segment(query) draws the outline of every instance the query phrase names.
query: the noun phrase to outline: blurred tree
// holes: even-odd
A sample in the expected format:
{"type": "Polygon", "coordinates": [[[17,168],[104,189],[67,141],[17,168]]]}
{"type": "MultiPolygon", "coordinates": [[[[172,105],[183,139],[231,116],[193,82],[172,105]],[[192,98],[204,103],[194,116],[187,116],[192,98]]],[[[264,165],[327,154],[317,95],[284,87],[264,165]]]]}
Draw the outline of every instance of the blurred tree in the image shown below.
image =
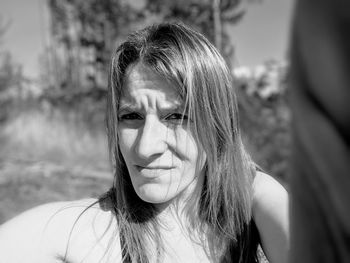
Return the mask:
{"type": "Polygon", "coordinates": [[[59,97],[68,102],[75,102],[84,97],[89,97],[99,101],[105,94],[107,84],[108,62],[115,43],[117,38],[126,34],[135,22],[142,18],[140,12],[124,1],[120,0],[48,0],[51,17],[52,47],[47,50],[46,58],[43,58],[43,64],[46,64],[51,74],[54,74],[50,82],[56,89],[48,89],[52,98],[52,92],[55,98],[59,97]]]}
{"type": "MultiPolygon", "coordinates": [[[[21,66],[14,62],[12,55],[7,51],[1,48],[0,51],[0,123],[6,120],[9,116],[10,107],[19,96],[20,98],[24,78],[23,77],[22,70],[21,66]]],[[[0,15],[0,46],[2,43],[3,38],[9,27],[10,23],[9,21],[6,22],[4,18],[0,15]]]]}
{"type": "MultiPolygon", "coordinates": [[[[14,62],[12,56],[9,52],[3,51],[2,51],[0,55],[0,94],[4,96],[5,96],[4,92],[8,93],[6,94],[11,93],[10,89],[16,87],[20,86],[20,84],[22,77],[22,70],[20,66],[14,62]]],[[[8,96],[10,95],[5,95],[8,96]]]]}
{"type": "Polygon", "coordinates": [[[44,76],[50,75],[51,80],[46,84],[56,88],[48,88],[49,97],[59,97],[64,101],[71,102],[83,97],[89,96],[99,100],[105,95],[105,89],[107,85],[108,63],[114,45],[130,31],[145,25],[160,21],[179,20],[194,27],[208,37],[221,51],[230,66],[234,47],[230,43],[229,35],[225,26],[229,24],[235,24],[243,17],[245,10],[242,6],[242,2],[259,1],[255,0],[182,0],[175,1],[167,0],[142,0],[138,1],[112,0],[48,0],[49,9],[51,14],[51,21],[52,43],[44,62],[44,76]]]}
{"type": "Polygon", "coordinates": [[[229,35],[225,26],[229,24],[235,24],[239,22],[245,13],[242,3],[245,0],[180,0],[176,1],[168,0],[146,0],[147,3],[145,11],[146,15],[153,14],[157,14],[160,21],[172,21],[174,20],[181,21],[195,28],[206,36],[219,50],[224,57],[230,67],[233,53],[233,47],[230,41],[229,35]]]}
{"type": "Polygon", "coordinates": [[[290,152],[291,141],[290,126],[291,116],[286,97],[287,74],[288,66],[287,64],[271,60],[262,65],[262,73],[257,75],[251,73],[246,76],[237,77],[237,82],[235,86],[237,94],[240,114],[240,121],[245,139],[246,144],[254,159],[265,171],[274,175],[286,183],[287,162],[290,152]]]}

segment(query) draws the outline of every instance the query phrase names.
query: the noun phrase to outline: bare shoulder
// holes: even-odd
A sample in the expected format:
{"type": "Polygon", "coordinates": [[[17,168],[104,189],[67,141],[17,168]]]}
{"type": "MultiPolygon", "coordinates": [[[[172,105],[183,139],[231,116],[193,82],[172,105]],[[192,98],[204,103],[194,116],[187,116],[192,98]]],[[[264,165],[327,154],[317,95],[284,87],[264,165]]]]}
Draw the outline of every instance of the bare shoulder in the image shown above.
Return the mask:
{"type": "Polygon", "coordinates": [[[285,188],[274,178],[262,172],[257,172],[257,174],[253,184],[253,216],[259,232],[264,251],[271,263],[276,262],[286,262],[289,248],[289,235],[288,194],[285,188]]]}
{"type": "Polygon", "coordinates": [[[0,226],[0,237],[2,237],[6,234],[11,234],[11,236],[17,232],[23,234],[30,233],[30,230],[39,229],[48,229],[58,222],[60,222],[61,228],[66,223],[76,217],[86,209],[91,206],[97,201],[93,199],[85,199],[83,200],[74,201],[68,202],[61,202],[49,203],[38,206],[28,210],[18,215],[12,219],[6,222],[0,226]]]}
{"type": "Polygon", "coordinates": [[[104,238],[108,236],[112,236],[110,226],[116,228],[112,212],[101,209],[98,200],[94,199],[84,199],[75,201],[51,203],[39,206],[29,210],[19,215],[0,226],[0,247],[2,258],[7,262],[24,262],[24,257],[26,262],[60,262],[60,258],[68,257],[73,263],[77,260],[80,262],[99,242],[103,242],[104,238]]]}
{"type": "Polygon", "coordinates": [[[258,204],[259,205],[269,205],[271,201],[279,201],[274,199],[277,197],[281,197],[284,198],[288,197],[288,194],[285,188],[275,179],[271,176],[265,173],[261,172],[257,172],[253,185],[254,196],[254,202],[258,204]],[[268,201],[268,203],[267,204],[264,202],[268,201]]]}
{"type": "Polygon", "coordinates": [[[27,210],[1,225],[1,230],[8,228],[15,224],[21,223],[24,219],[28,224],[32,223],[33,225],[40,224],[41,222],[46,220],[52,216],[57,215],[66,216],[69,214],[80,211],[85,208],[93,204],[98,200],[94,199],[83,199],[81,200],[65,202],[59,202],[47,203],[27,210]]]}

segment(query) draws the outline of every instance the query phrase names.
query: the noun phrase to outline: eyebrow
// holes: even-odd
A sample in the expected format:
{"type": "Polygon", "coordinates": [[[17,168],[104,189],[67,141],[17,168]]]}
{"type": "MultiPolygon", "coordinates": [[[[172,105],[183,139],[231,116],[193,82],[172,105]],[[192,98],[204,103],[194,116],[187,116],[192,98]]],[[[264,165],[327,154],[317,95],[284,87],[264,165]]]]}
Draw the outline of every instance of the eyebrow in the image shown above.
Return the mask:
{"type": "Polygon", "coordinates": [[[138,107],[132,104],[131,104],[124,103],[120,105],[118,109],[118,111],[128,110],[132,111],[140,109],[138,107]]]}
{"type": "MultiPolygon", "coordinates": [[[[124,111],[136,111],[141,109],[135,105],[127,103],[124,103],[120,105],[118,110],[119,112],[124,111]]],[[[169,107],[167,107],[160,109],[160,111],[165,112],[175,111],[178,112],[183,112],[184,110],[184,105],[182,104],[178,105],[173,105],[169,107]]]]}

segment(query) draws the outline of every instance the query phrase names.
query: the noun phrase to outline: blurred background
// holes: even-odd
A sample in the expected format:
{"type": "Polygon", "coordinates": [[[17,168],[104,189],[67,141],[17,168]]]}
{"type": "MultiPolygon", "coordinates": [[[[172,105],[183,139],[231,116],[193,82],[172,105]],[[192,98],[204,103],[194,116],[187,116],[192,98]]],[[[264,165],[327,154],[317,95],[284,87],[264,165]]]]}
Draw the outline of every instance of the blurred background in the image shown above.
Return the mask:
{"type": "Polygon", "coordinates": [[[257,163],[286,186],[286,174],[287,160],[290,150],[290,138],[289,131],[290,113],[286,99],[286,84],[288,80],[288,35],[293,4],[290,0],[57,0],[2,0],[0,4],[0,223],[33,206],[51,201],[68,200],[99,195],[108,189],[113,180],[107,152],[104,116],[108,66],[111,53],[130,31],[158,22],[170,20],[179,20],[190,25],[206,35],[221,52],[237,79],[235,87],[238,96],[244,139],[250,152],[257,163]]]}

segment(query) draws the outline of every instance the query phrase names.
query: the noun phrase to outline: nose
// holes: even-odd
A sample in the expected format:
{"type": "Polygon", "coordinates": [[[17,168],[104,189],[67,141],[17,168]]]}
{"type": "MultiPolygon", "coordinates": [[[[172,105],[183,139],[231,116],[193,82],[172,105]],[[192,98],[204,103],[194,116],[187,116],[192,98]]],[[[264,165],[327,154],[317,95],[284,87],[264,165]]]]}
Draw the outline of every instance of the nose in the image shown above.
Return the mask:
{"type": "Polygon", "coordinates": [[[151,158],[155,158],[160,155],[165,151],[167,146],[166,141],[164,137],[166,132],[166,128],[164,124],[154,116],[146,117],[144,124],[140,129],[138,135],[137,141],[135,147],[136,153],[140,159],[146,160],[151,158]]]}

